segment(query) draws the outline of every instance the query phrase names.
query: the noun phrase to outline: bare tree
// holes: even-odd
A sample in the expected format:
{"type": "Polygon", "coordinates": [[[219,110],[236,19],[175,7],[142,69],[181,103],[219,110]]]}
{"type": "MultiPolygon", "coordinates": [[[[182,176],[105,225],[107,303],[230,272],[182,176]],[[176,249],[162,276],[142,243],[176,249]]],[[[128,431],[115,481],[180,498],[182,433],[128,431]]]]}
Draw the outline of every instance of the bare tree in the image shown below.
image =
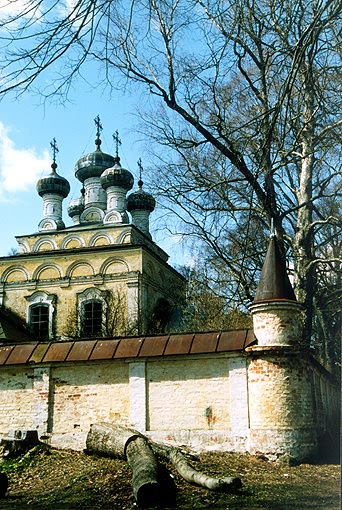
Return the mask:
{"type": "Polygon", "coordinates": [[[109,86],[141,85],[151,98],[152,118],[144,115],[149,133],[164,148],[158,178],[160,194],[171,202],[188,234],[200,235],[210,250],[225,262],[243,300],[250,299],[253,286],[253,262],[251,258],[233,256],[225,249],[239,246],[244,255],[254,234],[260,236],[272,219],[277,234],[292,261],[296,295],[307,308],[306,334],[308,343],[312,331],[314,304],[320,301],[319,286],[323,273],[328,275],[340,268],[341,256],[321,248],[322,232],[327,233],[326,245],[332,245],[341,232],[340,209],[328,213],[320,206],[328,198],[339,199],[342,94],[341,89],[341,33],[342,3],[338,0],[285,0],[279,4],[276,0],[133,0],[129,1],[83,0],[73,3],[34,1],[21,2],[13,0],[6,7],[19,6],[15,14],[2,15],[1,41],[2,93],[14,90],[19,92],[35,86],[40,87],[40,74],[50,67],[58,77],[43,94],[65,93],[86,60],[93,59],[103,71],[103,82],[109,86]],[[222,244],[222,236],[230,237],[231,243],[222,244]],[[162,175],[170,178],[163,182],[162,175]]]}

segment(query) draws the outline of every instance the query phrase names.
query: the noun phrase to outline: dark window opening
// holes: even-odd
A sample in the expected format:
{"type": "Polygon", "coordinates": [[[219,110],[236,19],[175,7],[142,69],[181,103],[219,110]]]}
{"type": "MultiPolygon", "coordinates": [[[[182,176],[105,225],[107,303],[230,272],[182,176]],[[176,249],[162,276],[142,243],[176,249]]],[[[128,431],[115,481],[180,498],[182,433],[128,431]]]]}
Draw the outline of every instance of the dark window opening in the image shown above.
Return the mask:
{"type": "Polygon", "coordinates": [[[86,337],[99,335],[102,334],[102,303],[98,301],[89,301],[91,302],[84,303],[82,307],[82,320],[81,335],[86,337]]]}
{"type": "Polygon", "coordinates": [[[30,309],[30,327],[33,334],[39,339],[45,339],[49,338],[49,305],[45,304],[39,304],[35,305],[32,305],[30,309]]]}

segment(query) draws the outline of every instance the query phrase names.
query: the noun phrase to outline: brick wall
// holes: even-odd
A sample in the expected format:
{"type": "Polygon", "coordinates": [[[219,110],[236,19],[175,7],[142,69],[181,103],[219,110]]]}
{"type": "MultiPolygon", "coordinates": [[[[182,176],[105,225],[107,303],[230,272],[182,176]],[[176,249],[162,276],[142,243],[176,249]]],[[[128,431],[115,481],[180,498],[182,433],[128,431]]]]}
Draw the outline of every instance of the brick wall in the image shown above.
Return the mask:
{"type": "Polygon", "coordinates": [[[317,436],[314,397],[314,387],[311,367],[303,353],[299,352],[285,352],[280,349],[271,351],[251,353],[248,369],[248,381],[250,409],[250,448],[253,453],[259,452],[271,457],[280,457],[284,455],[296,458],[312,457],[317,450],[317,436]]]}
{"type": "Polygon", "coordinates": [[[91,423],[102,421],[126,424],[150,435],[156,440],[170,441],[176,444],[187,444],[195,449],[260,452],[275,457],[287,455],[303,458],[317,447],[317,437],[329,427],[329,421],[338,407],[338,391],[321,368],[300,354],[273,352],[219,353],[208,355],[194,355],[106,361],[42,364],[31,368],[26,365],[0,368],[0,435],[4,436],[12,429],[37,429],[40,436],[48,437],[54,447],[82,449],[91,423]]]}

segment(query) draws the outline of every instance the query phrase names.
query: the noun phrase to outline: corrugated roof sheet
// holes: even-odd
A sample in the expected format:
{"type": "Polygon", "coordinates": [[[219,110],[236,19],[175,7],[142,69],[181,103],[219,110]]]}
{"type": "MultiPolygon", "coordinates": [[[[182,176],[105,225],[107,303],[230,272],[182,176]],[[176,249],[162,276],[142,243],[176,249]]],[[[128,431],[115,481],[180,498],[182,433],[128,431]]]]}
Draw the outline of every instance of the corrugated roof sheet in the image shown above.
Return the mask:
{"type": "Polygon", "coordinates": [[[254,342],[255,338],[252,330],[237,330],[233,331],[181,334],[170,334],[154,336],[107,339],[95,339],[68,341],[60,341],[45,343],[22,343],[14,345],[0,345],[0,366],[4,366],[20,364],[50,363],[105,360],[131,358],[143,358],[147,357],[220,353],[234,351],[242,351],[254,342]]]}

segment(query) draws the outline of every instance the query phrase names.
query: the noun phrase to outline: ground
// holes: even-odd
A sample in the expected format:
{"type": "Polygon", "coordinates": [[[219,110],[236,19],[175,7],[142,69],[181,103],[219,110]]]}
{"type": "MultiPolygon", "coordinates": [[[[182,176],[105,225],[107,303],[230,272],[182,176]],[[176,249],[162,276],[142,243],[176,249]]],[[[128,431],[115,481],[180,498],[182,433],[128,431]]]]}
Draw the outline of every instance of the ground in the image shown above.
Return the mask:
{"type": "MultiPolygon", "coordinates": [[[[193,466],[215,476],[240,476],[244,486],[234,494],[219,493],[192,486],[175,475],[177,494],[176,508],[180,510],[196,510],[207,509],[222,510],[231,509],[248,510],[338,510],[340,506],[340,468],[336,463],[316,464],[303,464],[291,467],[278,463],[271,463],[253,456],[228,453],[209,453],[200,455],[199,460],[193,466]]],[[[86,453],[39,448],[31,455],[3,463],[0,469],[8,474],[9,486],[6,497],[0,501],[0,510],[68,510],[81,509],[105,510],[109,509],[126,510],[137,510],[132,493],[130,467],[123,461],[87,455],[86,453]]]]}

